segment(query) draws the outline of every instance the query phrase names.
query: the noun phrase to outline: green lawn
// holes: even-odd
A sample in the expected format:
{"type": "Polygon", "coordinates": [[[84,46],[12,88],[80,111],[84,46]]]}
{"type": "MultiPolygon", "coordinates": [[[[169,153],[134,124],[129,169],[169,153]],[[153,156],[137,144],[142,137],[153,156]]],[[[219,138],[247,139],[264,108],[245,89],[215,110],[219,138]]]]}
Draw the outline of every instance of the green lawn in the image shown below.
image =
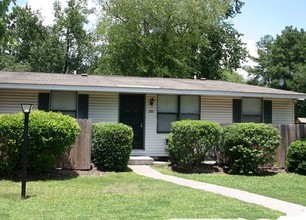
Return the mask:
{"type": "Polygon", "coordinates": [[[184,178],[198,181],[203,182],[210,183],[222,186],[226,186],[247,191],[267,196],[286,201],[295,203],[306,206],[306,176],[303,176],[295,174],[283,173],[279,173],[275,175],[265,176],[244,176],[240,175],[218,174],[185,174],[174,172],[166,165],[157,165],[152,167],[164,174],[173,175],[184,178]]]}
{"type": "Polygon", "coordinates": [[[214,194],[144,177],[129,172],[127,173],[108,173],[104,176],[82,176],[65,180],[31,181],[27,183],[27,195],[31,197],[26,200],[20,200],[20,182],[4,181],[0,181],[0,219],[158,219],[181,218],[244,218],[249,219],[266,218],[275,219],[283,213],[264,208],[253,204],[246,203],[233,199],[214,194]]]}

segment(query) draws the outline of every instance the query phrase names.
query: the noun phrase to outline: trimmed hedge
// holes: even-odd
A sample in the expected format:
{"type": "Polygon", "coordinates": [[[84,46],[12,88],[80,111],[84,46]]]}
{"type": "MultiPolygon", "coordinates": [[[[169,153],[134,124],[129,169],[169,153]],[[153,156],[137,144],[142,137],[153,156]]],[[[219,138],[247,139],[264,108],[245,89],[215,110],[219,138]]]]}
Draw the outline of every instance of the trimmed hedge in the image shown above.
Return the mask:
{"type": "Polygon", "coordinates": [[[94,164],[96,165],[98,169],[116,171],[126,171],[130,155],[132,148],[133,136],[134,136],[132,128],[128,126],[121,123],[114,123],[106,122],[104,123],[98,123],[93,125],[93,129],[92,142],[93,142],[92,149],[92,155],[94,164]]]}
{"type": "MultiPolygon", "coordinates": [[[[80,128],[75,119],[60,113],[37,111],[30,112],[29,121],[29,135],[28,158],[28,171],[35,173],[42,172],[50,168],[53,168],[55,163],[62,154],[69,149],[74,142],[80,131],[80,128]]],[[[24,143],[24,113],[19,113],[17,114],[6,114],[0,115],[0,174],[3,175],[9,176],[20,173],[22,165],[22,155],[24,143]]]]}
{"type": "Polygon", "coordinates": [[[280,142],[280,137],[278,129],[277,129],[265,124],[249,123],[240,123],[238,124],[228,125],[223,128],[223,134],[222,143],[219,150],[223,153],[228,160],[229,170],[230,173],[243,174],[256,173],[259,171],[258,166],[261,165],[265,165],[274,161],[275,149],[279,146],[280,142]]]}
{"type": "Polygon", "coordinates": [[[166,147],[167,152],[168,151],[172,164],[177,165],[183,168],[190,168],[194,166],[199,166],[204,159],[208,151],[219,144],[222,130],[221,126],[217,123],[197,120],[183,120],[171,123],[171,132],[169,135],[169,141],[166,147]]]}
{"type": "Polygon", "coordinates": [[[288,172],[294,172],[299,174],[306,175],[306,140],[301,140],[303,141],[296,141],[291,144],[288,149],[288,152],[286,162],[286,168],[288,172]]]}

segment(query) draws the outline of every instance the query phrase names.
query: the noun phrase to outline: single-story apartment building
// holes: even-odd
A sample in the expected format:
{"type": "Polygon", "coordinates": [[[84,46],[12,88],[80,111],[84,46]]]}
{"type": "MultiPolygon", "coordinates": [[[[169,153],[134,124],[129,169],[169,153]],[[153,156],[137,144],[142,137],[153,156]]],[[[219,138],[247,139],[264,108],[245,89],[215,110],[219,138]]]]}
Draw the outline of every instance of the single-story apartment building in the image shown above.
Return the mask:
{"type": "Polygon", "coordinates": [[[129,125],[133,128],[135,139],[133,145],[132,155],[161,156],[167,156],[165,149],[166,137],[170,130],[171,122],[184,119],[190,119],[212,121],[223,123],[256,122],[279,124],[294,124],[294,101],[306,99],[306,94],[243,84],[212,80],[196,79],[154,78],[115,76],[102,76],[82,74],[59,74],[24,72],[0,72],[0,114],[21,112],[20,103],[33,103],[34,108],[47,111],[58,111],[76,118],[90,119],[94,122],[121,122],[129,125]]]}

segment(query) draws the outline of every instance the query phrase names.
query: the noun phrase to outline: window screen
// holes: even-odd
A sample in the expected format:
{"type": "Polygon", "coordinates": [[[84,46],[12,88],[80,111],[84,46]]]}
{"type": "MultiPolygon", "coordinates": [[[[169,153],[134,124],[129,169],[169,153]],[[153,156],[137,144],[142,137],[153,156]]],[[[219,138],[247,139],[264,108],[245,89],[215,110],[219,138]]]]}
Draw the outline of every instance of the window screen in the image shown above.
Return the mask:
{"type": "Polygon", "coordinates": [[[178,111],[178,97],[174,95],[160,95],[158,98],[158,112],[167,113],[177,113],[178,111]]]}
{"type": "Polygon", "coordinates": [[[199,114],[200,107],[200,103],[199,96],[181,96],[180,99],[180,113],[188,113],[199,114]]]}
{"type": "Polygon", "coordinates": [[[62,114],[67,114],[73,117],[76,117],[76,108],[77,104],[76,93],[74,92],[57,92],[57,91],[51,93],[51,111],[56,111],[64,113],[62,114]]]}
{"type": "Polygon", "coordinates": [[[242,122],[252,122],[261,123],[262,121],[262,99],[258,98],[243,98],[242,101],[242,122]]]}
{"type": "Polygon", "coordinates": [[[177,114],[159,114],[158,117],[158,132],[164,133],[169,132],[170,132],[171,128],[171,123],[177,120],[177,114]]]}

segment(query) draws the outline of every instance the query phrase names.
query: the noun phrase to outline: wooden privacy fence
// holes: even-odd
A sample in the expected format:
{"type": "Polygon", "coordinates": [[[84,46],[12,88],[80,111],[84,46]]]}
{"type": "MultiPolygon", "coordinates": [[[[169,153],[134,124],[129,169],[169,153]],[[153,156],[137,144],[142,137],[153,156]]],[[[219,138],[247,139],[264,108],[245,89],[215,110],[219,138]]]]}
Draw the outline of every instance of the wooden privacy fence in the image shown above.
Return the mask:
{"type": "MultiPolygon", "coordinates": [[[[76,142],[72,147],[69,153],[65,153],[60,160],[57,165],[57,167],[65,168],[70,169],[85,170],[91,168],[91,134],[92,124],[91,120],[77,120],[81,128],[80,135],[77,137],[76,142]]],[[[280,125],[274,124],[276,125],[271,125],[279,130],[282,138],[280,146],[276,149],[275,154],[275,161],[277,166],[281,168],[285,168],[286,154],[287,156],[288,147],[293,141],[302,139],[306,139],[306,125],[300,124],[296,124],[280,125]]],[[[147,156],[152,156],[151,154],[147,156]]]]}
{"type": "Polygon", "coordinates": [[[286,157],[287,155],[288,150],[288,146],[294,141],[304,139],[306,138],[306,124],[283,124],[279,125],[276,124],[271,126],[277,128],[280,132],[281,139],[281,143],[280,145],[276,150],[275,155],[276,165],[280,168],[285,168],[286,157]]]}
{"type": "Polygon", "coordinates": [[[80,126],[81,130],[79,135],[76,140],[75,144],[72,146],[71,150],[63,155],[59,161],[56,166],[62,168],[66,169],[87,170],[91,168],[91,136],[92,124],[91,120],[83,119],[78,119],[77,121],[80,126]]]}

